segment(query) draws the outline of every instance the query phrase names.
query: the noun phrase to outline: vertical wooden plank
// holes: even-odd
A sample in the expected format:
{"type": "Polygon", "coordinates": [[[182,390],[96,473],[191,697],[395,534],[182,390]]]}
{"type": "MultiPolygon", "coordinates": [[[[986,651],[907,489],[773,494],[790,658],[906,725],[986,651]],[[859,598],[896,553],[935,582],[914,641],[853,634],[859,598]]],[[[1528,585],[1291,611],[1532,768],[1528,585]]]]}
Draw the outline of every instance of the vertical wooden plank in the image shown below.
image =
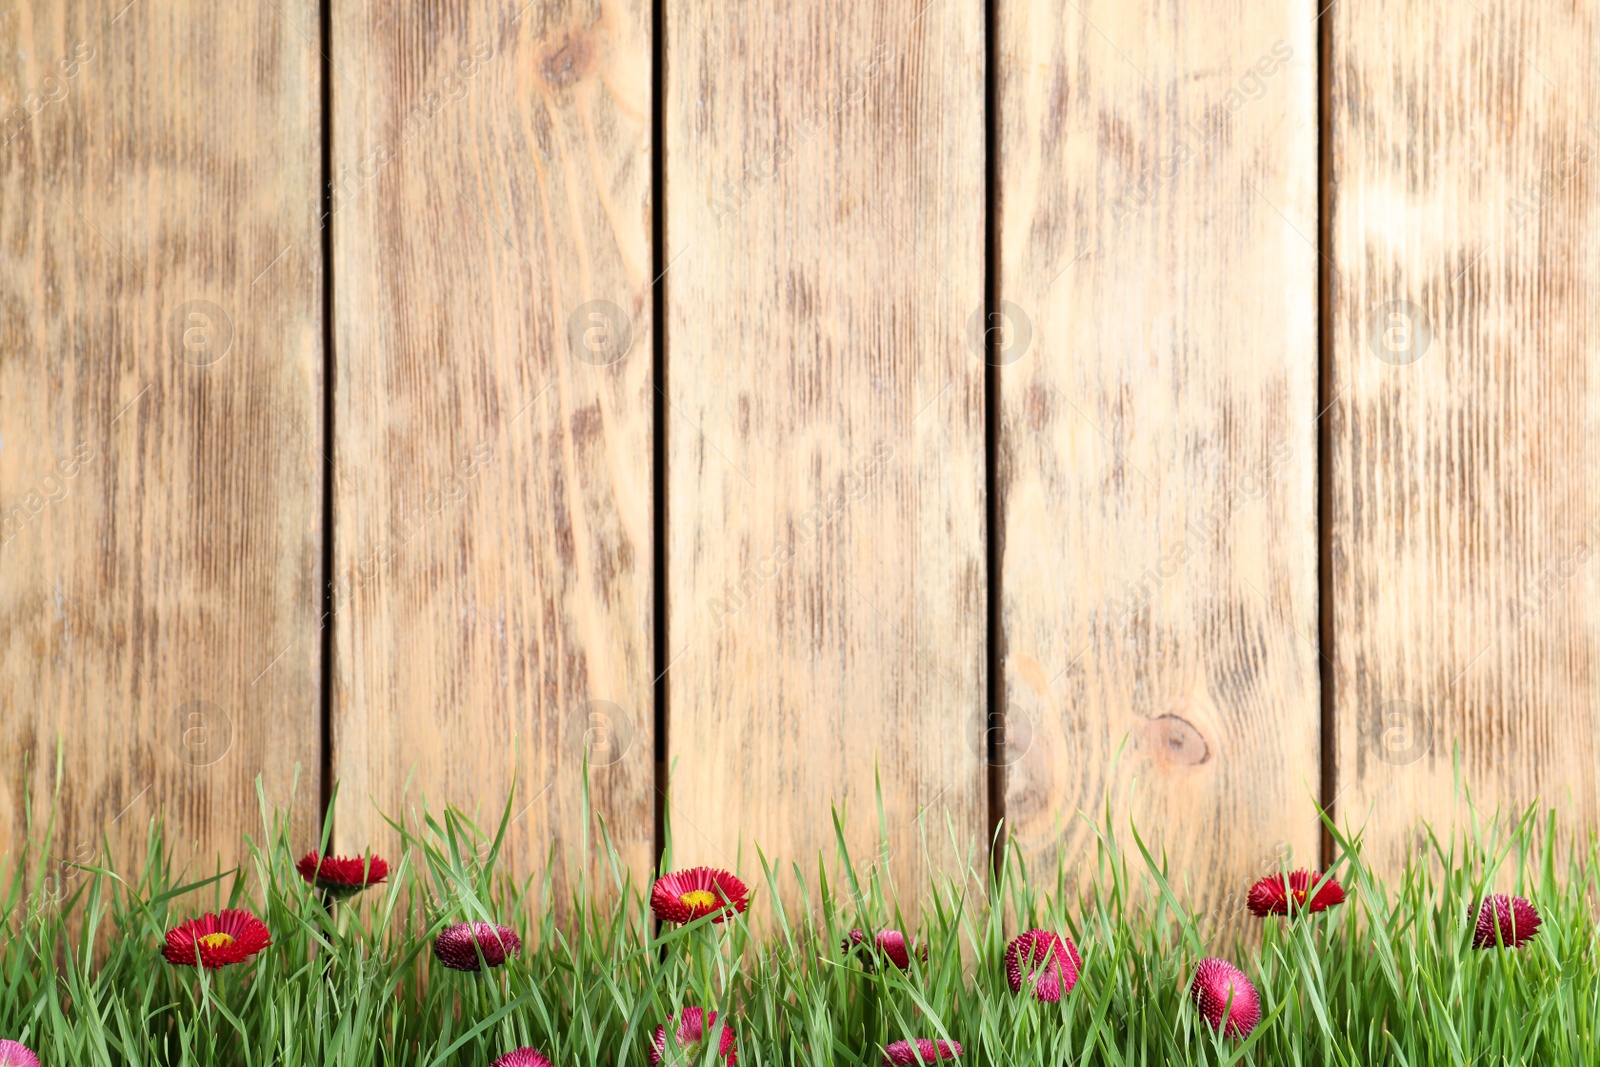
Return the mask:
{"type": "Polygon", "coordinates": [[[552,844],[562,869],[580,847],[583,759],[589,758],[596,807],[640,877],[649,865],[652,830],[651,546],[650,43],[645,2],[500,3],[449,12],[396,1],[335,4],[333,38],[337,501],[335,773],[342,785],[336,828],[344,848],[382,847],[393,838],[379,814],[408,815],[422,802],[460,805],[492,828],[515,780],[519,792],[506,861],[519,874],[540,870],[552,844]]]}
{"type": "Polygon", "coordinates": [[[1443,2],[1337,5],[1331,18],[1333,411],[1331,468],[1335,686],[1341,819],[1367,827],[1369,850],[1392,869],[1417,845],[1420,820],[1460,827],[1465,811],[1455,791],[1454,755],[1460,751],[1462,781],[1484,813],[1538,801],[1559,808],[1568,827],[1593,826],[1599,810],[1594,692],[1600,597],[1594,556],[1600,537],[1596,500],[1597,358],[1600,264],[1597,92],[1600,15],[1594,4],[1550,5],[1492,1],[1456,6],[1443,2]]]}
{"type": "Polygon", "coordinates": [[[320,130],[318,54],[299,32],[315,26],[315,4],[298,0],[241,10],[185,0],[9,5],[0,18],[0,244],[0,708],[0,848],[16,854],[25,832],[22,763],[27,763],[39,835],[55,788],[62,802],[55,856],[83,861],[108,833],[121,863],[140,858],[148,819],[163,808],[176,857],[208,870],[240,859],[243,832],[260,832],[255,776],[273,803],[298,802],[298,826],[309,834],[318,795],[320,712],[317,624],[321,506],[321,264],[316,217],[320,130]]]}
{"type": "Polygon", "coordinates": [[[977,3],[777,3],[730,14],[708,3],[677,0],[668,6],[665,119],[669,649],[668,696],[674,842],[678,862],[755,865],[752,846],[808,869],[834,846],[830,807],[849,808],[854,853],[865,862],[878,845],[875,781],[881,779],[893,872],[907,886],[926,871],[923,838],[947,867],[950,835],[984,847],[984,777],[979,755],[984,708],[983,362],[967,345],[967,320],[983,301],[982,9],[977,3]]]}
{"type": "Polygon", "coordinates": [[[1317,168],[1313,12],[1306,3],[1248,0],[1194,10],[1153,3],[1005,1],[1001,7],[1000,285],[1010,338],[1002,361],[1002,437],[997,490],[1003,497],[1003,617],[1008,725],[1007,811],[1014,837],[1037,862],[1075,864],[1093,849],[1081,812],[1098,822],[1109,790],[1119,819],[1161,843],[1198,902],[1212,901],[1284,853],[1314,863],[1319,770],[1315,508],[1317,168]]]}

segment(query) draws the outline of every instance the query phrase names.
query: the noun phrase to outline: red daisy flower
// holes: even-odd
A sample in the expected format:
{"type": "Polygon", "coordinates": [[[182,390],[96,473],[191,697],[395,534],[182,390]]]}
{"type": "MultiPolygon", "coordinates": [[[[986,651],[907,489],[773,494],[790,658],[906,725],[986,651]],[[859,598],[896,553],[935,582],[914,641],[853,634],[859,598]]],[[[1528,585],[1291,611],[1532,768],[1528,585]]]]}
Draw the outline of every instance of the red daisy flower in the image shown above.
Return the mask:
{"type": "MultiPolygon", "coordinates": [[[[698,1063],[702,1059],[701,1046],[715,1028],[718,1012],[708,1012],[698,1007],[685,1007],[682,1011],[675,1033],[674,1048],[668,1051],[666,1026],[657,1026],[649,1053],[650,1064],[659,1066],[664,1060],[671,1065],[698,1063]]],[[[736,1043],[732,1027],[724,1024],[719,1042],[718,1055],[725,1058],[730,1067],[737,1063],[736,1043]]],[[[674,1016],[668,1015],[667,1022],[672,1024],[674,1016]]]]}
{"type": "Polygon", "coordinates": [[[842,944],[844,950],[855,954],[861,960],[863,969],[871,973],[876,957],[881,956],[888,959],[901,970],[909,970],[911,965],[911,953],[915,952],[921,961],[926,962],[928,955],[927,946],[919,940],[913,940],[909,945],[903,933],[897,930],[884,930],[877,933],[869,946],[865,931],[857,928],[851,930],[842,944]]]}
{"type": "Polygon", "coordinates": [[[13,1040],[0,1040],[0,1067],[41,1067],[39,1060],[33,1051],[21,1043],[13,1040]]]}
{"type": "Polygon", "coordinates": [[[1344,902],[1346,898],[1345,892],[1336,880],[1330,879],[1311,895],[1311,890],[1322,878],[1321,872],[1298,870],[1286,875],[1280,873],[1265,877],[1256,882],[1249,892],[1248,905],[1252,913],[1259,917],[1270,915],[1285,915],[1292,911],[1317,913],[1344,902]]]}
{"type": "Polygon", "coordinates": [[[296,869],[303,879],[337,898],[343,898],[386,880],[389,869],[387,862],[376,856],[364,857],[320,856],[314,850],[297,862],[296,869]]]}
{"type": "Polygon", "coordinates": [[[270,945],[270,933],[262,921],[248,911],[229,909],[217,914],[208,913],[183,923],[167,932],[162,953],[167,962],[177,965],[200,965],[207,969],[214,969],[246,960],[270,945]]]}
{"type": "Polygon", "coordinates": [[[1212,958],[1201,961],[1191,986],[1191,995],[1201,1014],[1213,1029],[1220,1029],[1226,1037],[1243,1037],[1248,1035],[1259,1022],[1261,1013],[1257,991],[1244,973],[1228,961],[1212,958]]]}
{"type": "Polygon", "coordinates": [[[1534,906],[1524,898],[1493,893],[1483,901],[1478,913],[1473,941],[1474,948],[1493,948],[1503,944],[1506,948],[1520,948],[1537,934],[1542,921],[1534,906]]]}
{"type": "Polygon", "coordinates": [[[937,1061],[958,1058],[962,1053],[962,1046],[957,1042],[940,1040],[918,1039],[913,1042],[903,1040],[892,1043],[884,1049],[883,1067],[899,1067],[903,1065],[932,1064],[937,1061]]]}
{"type": "Polygon", "coordinates": [[[1028,930],[1011,941],[1006,950],[1007,979],[1013,993],[1021,992],[1025,984],[1031,985],[1038,1000],[1045,1002],[1057,1002],[1074,988],[1081,969],[1081,959],[1071,939],[1042,929],[1028,930]]]}
{"type": "Polygon", "coordinates": [[[482,921],[476,922],[458,922],[447,927],[436,937],[433,947],[434,956],[443,965],[454,970],[474,972],[480,970],[481,963],[493,968],[502,965],[508,957],[520,954],[521,942],[517,932],[507,927],[482,921]]]}
{"type": "Polygon", "coordinates": [[[724,870],[702,866],[668,874],[659,879],[652,889],[651,908],[660,921],[684,924],[707,915],[716,915],[714,922],[720,923],[733,914],[745,912],[748,905],[748,890],[736,875],[724,870]]]}
{"type": "Polygon", "coordinates": [[[540,1052],[530,1047],[521,1047],[500,1057],[491,1063],[490,1067],[553,1067],[552,1062],[540,1052]]]}

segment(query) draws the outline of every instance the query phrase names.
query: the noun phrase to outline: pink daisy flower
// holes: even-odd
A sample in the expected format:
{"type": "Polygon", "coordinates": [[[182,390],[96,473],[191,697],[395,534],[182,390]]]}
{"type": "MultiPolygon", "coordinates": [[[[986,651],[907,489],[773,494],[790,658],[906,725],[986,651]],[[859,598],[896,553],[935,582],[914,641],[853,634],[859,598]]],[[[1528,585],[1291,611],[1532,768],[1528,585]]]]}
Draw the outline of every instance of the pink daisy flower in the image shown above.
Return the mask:
{"type": "Polygon", "coordinates": [[[552,1062],[540,1052],[530,1047],[520,1047],[496,1059],[489,1067],[553,1067],[552,1062]]]}
{"type": "Polygon", "coordinates": [[[1257,991],[1242,971],[1226,960],[1212,958],[1201,961],[1191,986],[1191,995],[1200,1013],[1213,1029],[1221,1030],[1225,1037],[1246,1037],[1259,1022],[1261,1014],[1257,991]]]}
{"type": "Polygon", "coordinates": [[[0,1067],[41,1067],[39,1060],[33,1051],[21,1043],[13,1040],[0,1040],[0,1067]]]}
{"type": "Polygon", "coordinates": [[[883,930],[876,934],[871,945],[867,944],[865,931],[855,928],[850,931],[843,943],[844,951],[855,953],[861,960],[864,969],[871,973],[876,957],[881,956],[886,958],[902,971],[909,970],[911,965],[911,955],[914,951],[921,961],[926,962],[928,957],[927,946],[919,940],[914,940],[908,944],[904,934],[897,930],[883,930]]]}
{"type": "Polygon", "coordinates": [[[472,972],[479,971],[482,963],[492,968],[502,965],[511,956],[520,955],[521,940],[515,931],[505,926],[479,921],[475,922],[458,922],[447,927],[436,937],[433,947],[434,956],[444,966],[455,970],[472,972]]]}
{"type": "MultiPolygon", "coordinates": [[[[667,1026],[657,1026],[649,1053],[651,1065],[658,1065],[664,1062],[674,1066],[682,1064],[698,1064],[702,1057],[702,1044],[716,1028],[717,1012],[708,1012],[698,1007],[685,1007],[681,1012],[675,1032],[673,1049],[668,1049],[667,1026]]],[[[737,1063],[736,1043],[732,1027],[725,1025],[722,1030],[717,1053],[731,1066],[737,1063]]],[[[670,1025],[675,1019],[670,1014],[666,1020],[670,1025]]]]}
{"type": "Polygon", "coordinates": [[[1473,941],[1474,948],[1495,948],[1502,944],[1508,948],[1520,948],[1536,935],[1543,922],[1533,905],[1524,898],[1493,893],[1483,901],[1478,913],[1473,941]]]}
{"type": "Polygon", "coordinates": [[[1337,881],[1330,879],[1307,898],[1322,876],[1318,871],[1298,870],[1285,876],[1280,873],[1265,877],[1256,882],[1249,892],[1248,905],[1252,913],[1259,917],[1270,915],[1287,915],[1291,911],[1317,913],[1344,902],[1347,896],[1337,881]]]}
{"type": "Polygon", "coordinates": [[[883,1067],[901,1067],[905,1065],[932,1064],[938,1061],[955,1059],[962,1054],[962,1047],[958,1042],[941,1040],[917,1039],[913,1041],[896,1041],[884,1049],[883,1067]]]}
{"type": "Polygon", "coordinates": [[[703,866],[667,874],[656,881],[651,892],[651,908],[659,920],[682,925],[707,915],[716,915],[714,922],[721,923],[732,914],[743,913],[748,905],[748,890],[736,875],[724,870],[703,866]]]}
{"type": "Polygon", "coordinates": [[[1034,929],[1021,934],[1010,942],[1005,953],[1008,982],[1013,993],[1021,992],[1026,985],[1031,985],[1038,1000],[1045,1002],[1057,1002],[1074,988],[1081,969],[1081,959],[1071,939],[1043,929],[1034,929]]]}

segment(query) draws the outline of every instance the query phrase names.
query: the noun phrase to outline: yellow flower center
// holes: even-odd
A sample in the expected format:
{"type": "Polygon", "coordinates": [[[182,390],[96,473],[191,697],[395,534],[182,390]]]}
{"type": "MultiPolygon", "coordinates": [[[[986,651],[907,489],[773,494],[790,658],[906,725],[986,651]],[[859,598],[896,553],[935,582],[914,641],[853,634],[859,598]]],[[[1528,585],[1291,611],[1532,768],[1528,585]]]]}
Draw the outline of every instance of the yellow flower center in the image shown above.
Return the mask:
{"type": "Polygon", "coordinates": [[[717,898],[712,892],[702,889],[696,889],[683,894],[680,898],[681,902],[693,908],[706,908],[715,907],[717,903],[717,898]]]}
{"type": "Polygon", "coordinates": [[[233,943],[235,939],[229,934],[222,932],[217,932],[199,937],[199,943],[206,948],[215,949],[224,947],[233,943]]]}

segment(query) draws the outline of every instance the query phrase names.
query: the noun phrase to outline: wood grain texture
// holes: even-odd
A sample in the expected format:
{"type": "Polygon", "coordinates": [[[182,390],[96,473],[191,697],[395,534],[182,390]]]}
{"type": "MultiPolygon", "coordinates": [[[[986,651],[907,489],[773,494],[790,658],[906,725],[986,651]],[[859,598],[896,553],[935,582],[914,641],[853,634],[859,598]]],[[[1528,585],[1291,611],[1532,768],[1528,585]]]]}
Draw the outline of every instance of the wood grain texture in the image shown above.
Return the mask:
{"type": "Polygon", "coordinates": [[[1467,813],[1455,790],[1454,756],[1460,753],[1462,781],[1484,813],[1534,802],[1559,808],[1568,826],[1593,826],[1600,811],[1595,684],[1600,626],[1600,521],[1596,500],[1600,241],[1598,222],[1600,10],[1592,3],[1537,5],[1498,1],[1455,5],[1441,2],[1338,5],[1331,10],[1332,273],[1332,550],[1337,754],[1341,820],[1367,829],[1369,852],[1392,870],[1418,841],[1419,820],[1461,827],[1467,813]]]}
{"type": "Polygon", "coordinates": [[[641,2],[501,3],[452,11],[398,2],[335,4],[333,38],[337,531],[334,770],[342,786],[335,831],[345,848],[394,847],[381,818],[454,803],[492,829],[514,781],[519,791],[505,863],[520,876],[541,871],[552,846],[564,880],[581,845],[583,765],[589,755],[595,804],[639,878],[649,866],[652,831],[651,543],[650,62],[648,6],[641,2]]]}
{"type": "Polygon", "coordinates": [[[1001,4],[1000,289],[1010,314],[1008,352],[1001,357],[1002,437],[996,480],[1003,507],[1002,592],[1008,737],[1006,807],[1013,837],[1038,864],[1092,859],[1092,835],[1080,812],[1099,822],[1109,792],[1119,819],[1160,842],[1201,904],[1290,851],[1314,862],[1319,759],[1315,527],[1316,275],[1315,47],[1308,5],[1253,0],[1191,11],[1123,0],[1069,4],[1007,0],[1001,4]]]}
{"type": "MultiPolygon", "coordinates": [[[[309,833],[319,789],[318,551],[321,533],[321,261],[316,233],[319,140],[317,55],[297,30],[315,26],[315,4],[293,0],[247,12],[182,0],[9,4],[0,16],[0,245],[0,738],[0,849],[16,854],[26,830],[22,791],[31,789],[39,837],[56,788],[62,803],[53,856],[83,862],[108,834],[118,863],[134,871],[151,817],[163,809],[176,861],[205,872],[242,858],[242,833],[260,830],[255,776],[272,804],[299,803],[297,827],[309,833]]],[[[62,866],[48,876],[69,884],[76,872],[62,866]]]]}
{"type": "Polygon", "coordinates": [[[756,868],[754,849],[812,872],[819,852],[833,856],[832,807],[849,811],[849,840],[860,863],[884,858],[903,886],[927,871],[923,834],[938,866],[953,870],[950,839],[984,849],[985,813],[981,740],[984,706],[983,362],[967,344],[967,320],[983,299],[983,165],[981,8],[917,0],[869,6],[842,0],[740,7],[676,0],[667,7],[665,135],[668,512],[670,810],[676,862],[756,868]],[[880,854],[874,778],[880,776],[889,838],[880,854]]]}

